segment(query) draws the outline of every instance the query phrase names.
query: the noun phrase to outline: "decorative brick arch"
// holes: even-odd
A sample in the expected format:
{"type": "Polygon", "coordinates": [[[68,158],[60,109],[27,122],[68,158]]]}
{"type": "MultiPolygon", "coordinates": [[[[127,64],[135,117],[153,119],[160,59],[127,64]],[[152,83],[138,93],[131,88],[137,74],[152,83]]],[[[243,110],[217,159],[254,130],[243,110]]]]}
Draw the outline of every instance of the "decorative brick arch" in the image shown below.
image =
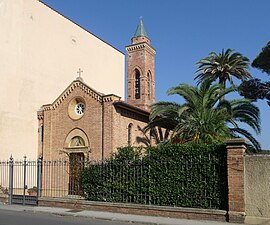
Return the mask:
{"type": "Polygon", "coordinates": [[[85,132],[82,130],[78,128],[74,128],[76,129],[71,130],[67,136],[64,142],[64,149],[69,149],[70,147],[69,145],[72,139],[72,138],[77,137],[77,136],[82,138],[84,142],[85,147],[84,145],[83,147],[89,149],[90,147],[89,139],[85,132]]]}
{"type": "Polygon", "coordinates": [[[132,72],[133,76],[133,79],[135,79],[135,71],[138,70],[139,71],[141,76],[143,76],[143,74],[142,70],[139,66],[135,66],[132,71],[134,72],[132,72]]]}

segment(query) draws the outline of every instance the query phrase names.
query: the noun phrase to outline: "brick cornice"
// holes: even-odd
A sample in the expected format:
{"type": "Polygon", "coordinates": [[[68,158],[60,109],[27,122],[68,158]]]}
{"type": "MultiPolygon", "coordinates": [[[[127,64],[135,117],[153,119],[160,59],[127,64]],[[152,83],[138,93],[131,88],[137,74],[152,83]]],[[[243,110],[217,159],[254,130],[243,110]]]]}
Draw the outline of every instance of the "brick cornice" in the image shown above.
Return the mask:
{"type": "Polygon", "coordinates": [[[109,94],[111,95],[106,95],[102,96],[102,102],[111,102],[118,101],[122,98],[118,96],[113,94],[109,94]]]}
{"type": "Polygon", "coordinates": [[[37,116],[38,120],[43,120],[44,118],[44,111],[42,109],[37,112],[37,116]]]}
{"type": "MultiPolygon", "coordinates": [[[[47,104],[42,106],[42,108],[44,111],[53,110],[57,108],[76,88],[79,88],[85,93],[89,96],[93,98],[98,102],[102,102],[104,97],[106,97],[104,94],[100,93],[87,85],[83,82],[79,80],[76,80],[72,82],[61,94],[52,104],[47,104]]],[[[117,95],[113,95],[111,96],[115,96],[117,95]]],[[[119,98],[121,97],[116,96],[119,98]]]]}
{"type": "Polygon", "coordinates": [[[146,42],[142,42],[142,43],[133,44],[128,46],[126,46],[126,50],[128,53],[140,50],[140,49],[144,49],[148,51],[153,54],[156,54],[156,50],[151,46],[147,43],[146,42]]]}

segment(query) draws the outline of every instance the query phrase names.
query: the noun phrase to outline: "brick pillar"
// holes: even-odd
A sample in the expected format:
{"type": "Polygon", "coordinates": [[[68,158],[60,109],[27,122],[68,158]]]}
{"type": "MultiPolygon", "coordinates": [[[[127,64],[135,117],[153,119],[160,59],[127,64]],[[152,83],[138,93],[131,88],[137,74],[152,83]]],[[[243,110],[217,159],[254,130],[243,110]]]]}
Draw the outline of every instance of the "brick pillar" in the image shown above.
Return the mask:
{"type": "Polygon", "coordinates": [[[243,223],[245,219],[245,207],[244,176],[245,172],[244,161],[244,157],[246,149],[246,144],[247,144],[245,140],[240,138],[232,139],[226,141],[227,149],[227,161],[228,183],[228,212],[229,222],[243,223]]]}

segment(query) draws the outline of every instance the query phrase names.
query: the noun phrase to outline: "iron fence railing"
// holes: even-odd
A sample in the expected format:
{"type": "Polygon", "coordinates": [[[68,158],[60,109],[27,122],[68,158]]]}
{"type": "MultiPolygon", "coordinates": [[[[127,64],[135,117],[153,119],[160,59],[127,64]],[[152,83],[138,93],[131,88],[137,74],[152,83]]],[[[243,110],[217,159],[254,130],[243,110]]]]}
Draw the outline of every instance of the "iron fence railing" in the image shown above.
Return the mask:
{"type": "Polygon", "coordinates": [[[0,194],[2,197],[8,196],[9,202],[10,204],[14,203],[23,204],[28,204],[37,205],[37,198],[39,194],[40,187],[39,183],[40,183],[39,177],[41,177],[40,170],[41,172],[41,159],[37,160],[28,160],[25,156],[23,160],[15,160],[11,157],[9,161],[0,161],[0,194]]]}
{"type": "Polygon", "coordinates": [[[10,202],[12,202],[12,196],[17,195],[22,195],[24,202],[27,196],[58,198],[75,198],[80,199],[84,198],[88,200],[95,201],[115,202],[170,206],[193,207],[223,209],[227,209],[227,176],[226,159],[225,155],[210,155],[191,157],[182,156],[178,159],[166,160],[152,160],[148,159],[97,161],[70,161],[66,159],[60,160],[42,160],[30,161],[25,158],[21,161],[0,161],[0,194],[9,194],[10,202]]]}
{"type": "Polygon", "coordinates": [[[153,160],[117,161],[91,162],[87,164],[82,177],[82,184],[85,197],[89,200],[95,201],[118,202],[156,205],[190,207],[223,209],[227,209],[227,180],[226,159],[222,156],[207,155],[206,157],[183,157],[179,159],[169,160],[153,160]]]}

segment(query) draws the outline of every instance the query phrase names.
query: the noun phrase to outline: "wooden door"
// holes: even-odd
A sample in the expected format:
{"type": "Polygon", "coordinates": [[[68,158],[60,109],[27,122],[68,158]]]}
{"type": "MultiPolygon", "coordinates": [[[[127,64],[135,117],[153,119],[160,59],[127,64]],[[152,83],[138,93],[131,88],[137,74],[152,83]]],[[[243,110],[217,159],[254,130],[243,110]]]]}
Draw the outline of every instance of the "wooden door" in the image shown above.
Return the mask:
{"type": "Polygon", "coordinates": [[[68,194],[71,195],[80,195],[82,194],[80,182],[80,177],[82,172],[84,168],[84,159],[85,161],[84,154],[82,153],[71,153],[69,159],[69,185],[68,194]]]}

